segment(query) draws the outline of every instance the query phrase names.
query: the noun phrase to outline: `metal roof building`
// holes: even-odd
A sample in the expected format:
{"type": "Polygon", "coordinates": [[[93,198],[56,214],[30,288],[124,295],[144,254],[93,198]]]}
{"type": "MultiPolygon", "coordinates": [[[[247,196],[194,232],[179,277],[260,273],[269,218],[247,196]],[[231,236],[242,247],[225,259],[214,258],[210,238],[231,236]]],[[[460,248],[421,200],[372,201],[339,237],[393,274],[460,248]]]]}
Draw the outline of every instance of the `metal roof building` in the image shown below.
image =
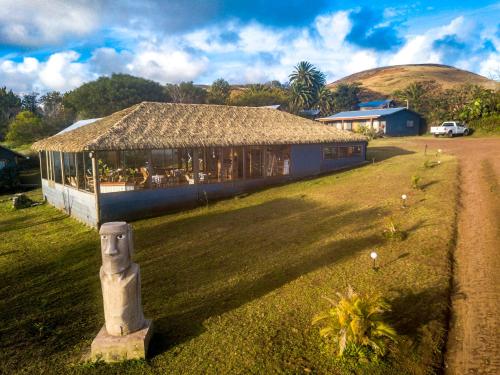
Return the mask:
{"type": "Polygon", "coordinates": [[[366,127],[371,128],[380,133],[390,136],[400,136],[419,135],[421,119],[418,114],[404,107],[396,108],[374,109],[367,110],[347,111],[338,113],[330,116],[317,119],[318,121],[335,126],[338,129],[355,131],[362,127],[366,127]]]}

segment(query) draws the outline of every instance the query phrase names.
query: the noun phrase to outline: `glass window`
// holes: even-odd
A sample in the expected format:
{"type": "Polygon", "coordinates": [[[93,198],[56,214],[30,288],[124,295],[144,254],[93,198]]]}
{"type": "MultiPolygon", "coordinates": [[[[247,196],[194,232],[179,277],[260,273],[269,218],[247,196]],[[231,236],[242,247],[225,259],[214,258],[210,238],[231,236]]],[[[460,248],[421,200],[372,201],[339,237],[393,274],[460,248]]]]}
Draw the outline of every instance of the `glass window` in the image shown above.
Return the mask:
{"type": "Polygon", "coordinates": [[[7,166],[8,162],[6,159],[0,159],[0,170],[4,169],[7,166]]]}
{"type": "Polygon", "coordinates": [[[333,146],[324,146],[323,149],[323,159],[326,160],[332,160],[337,159],[337,147],[333,146]]]}
{"type": "Polygon", "coordinates": [[[76,159],[76,153],[63,153],[63,160],[65,184],[77,188],[78,184],[77,180],[76,159]]]}
{"type": "Polygon", "coordinates": [[[53,177],[55,182],[61,184],[62,184],[62,178],[61,157],[61,153],[58,151],[54,151],[56,152],[52,152],[52,157],[53,173],[54,173],[53,177]]]}
{"type": "Polygon", "coordinates": [[[90,153],[88,152],[84,152],[80,155],[82,155],[83,162],[82,164],[84,171],[84,182],[83,186],[84,190],[91,192],[94,192],[94,183],[92,167],[92,160],[90,157],[90,153]]]}
{"type": "Polygon", "coordinates": [[[41,176],[43,179],[47,179],[47,160],[46,151],[42,151],[40,154],[41,170],[41,176]]]}
{"type": "Polygon", "coordinates": [[[344,130],[352,130],[352,122],[345,122],[344,125],[344,130]]]}
{"type": "Polygon", "coordinates": [[[266,157],[265,176],[280,176],[289,174],[290,164],[290,146],[271,146],[266,148],[266,157]]]}
{"type": "Polygon", "coordinates": [[[407,128],[411,128],[414,127],[414,123],[413,120],[407,120],[406,125],[407,128]]]}
{"type": "Polygon", "coordinates": [[[246,165],[246,174],[247,178],[258,178],[263,176],[263,155],[262,148],[253,146],[247,148],[246,156],[247,160],[246,165]]]}

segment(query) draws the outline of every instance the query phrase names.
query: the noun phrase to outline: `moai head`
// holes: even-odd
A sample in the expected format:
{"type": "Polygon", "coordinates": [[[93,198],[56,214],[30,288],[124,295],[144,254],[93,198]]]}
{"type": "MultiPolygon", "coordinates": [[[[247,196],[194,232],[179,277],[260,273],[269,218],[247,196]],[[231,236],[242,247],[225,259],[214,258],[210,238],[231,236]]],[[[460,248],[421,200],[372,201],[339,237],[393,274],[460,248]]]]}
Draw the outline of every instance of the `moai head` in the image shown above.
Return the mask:
{"type": "Polygon", "coordinates": [[[102,261],[103,269],[104,273],[109,274],[115,274],[123,272],[131,266],[131,257],[133,253],[133,234],[132,227],[125,222],[109,222],[103,224],[100,229],[102,261]]]}

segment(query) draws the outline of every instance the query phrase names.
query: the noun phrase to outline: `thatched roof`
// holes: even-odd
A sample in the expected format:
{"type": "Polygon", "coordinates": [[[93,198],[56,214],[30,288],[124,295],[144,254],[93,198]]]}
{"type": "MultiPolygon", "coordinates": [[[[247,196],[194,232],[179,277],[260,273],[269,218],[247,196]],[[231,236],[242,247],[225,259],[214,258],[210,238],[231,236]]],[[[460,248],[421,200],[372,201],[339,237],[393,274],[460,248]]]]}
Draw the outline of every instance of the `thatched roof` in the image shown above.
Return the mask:
{"type": "Polygon", "coordinates": [[[143,102],[84,126],[37,142],[32,147],[36,150],[45,150],[69,152],[111,150],[155,149],[168,148],[251,145],[319,143],[365,141],[365,137],[344,131],[287,113],[266,108],[195,104],[182,104],[143,102]]]}

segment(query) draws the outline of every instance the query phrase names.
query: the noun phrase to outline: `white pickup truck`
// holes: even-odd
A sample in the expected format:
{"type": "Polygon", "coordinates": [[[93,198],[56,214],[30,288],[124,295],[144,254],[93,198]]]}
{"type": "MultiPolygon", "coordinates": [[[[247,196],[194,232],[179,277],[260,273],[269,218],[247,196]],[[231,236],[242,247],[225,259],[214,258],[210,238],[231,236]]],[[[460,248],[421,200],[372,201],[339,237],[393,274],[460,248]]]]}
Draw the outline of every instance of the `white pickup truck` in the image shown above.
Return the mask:
{"type": "Polygon", "coordinates": [[[467,136],[470,132],[466,125],[459,122],[453,121],[443,122],[440,126],[435,127],[431,127],[430,132],[432,134],[436,137],[440,135],[451,137],[455,135],[462,135],[467,136]]]}

